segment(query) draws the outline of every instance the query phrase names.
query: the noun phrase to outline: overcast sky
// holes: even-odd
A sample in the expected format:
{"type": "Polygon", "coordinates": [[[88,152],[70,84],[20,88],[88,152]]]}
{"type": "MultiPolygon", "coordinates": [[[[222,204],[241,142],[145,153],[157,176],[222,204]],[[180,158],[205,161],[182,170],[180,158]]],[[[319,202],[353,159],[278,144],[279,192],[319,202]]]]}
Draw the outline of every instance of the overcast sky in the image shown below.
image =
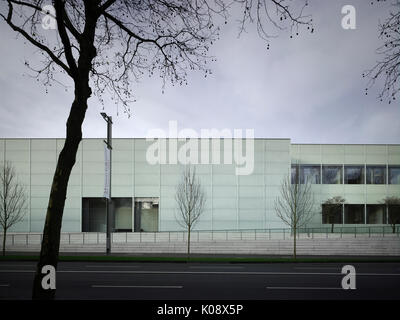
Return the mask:
{"type": "MultiPolygon", "coordinates": [[[[309,11],[313,16],[316,31],[312,34],[304,32],[290,40],[288,32],[280,32],[278,38],[271,39],[269,51],[254,30],[237,38],[237,25],[232,21],[223,27],[220,41],[215,43],[210,53],[218,59],[212,65],[213,74],[205,79],[202,73],[189,73],[188,86],[180,87],[167,86],[163,95],[159,77],[145,78],[139,83],[131,83],[136,93],[137,102],[131,105],[132,113],[130,119],[113,105],[107,105],[105,111],[114,117],[113,137],[145,137],[148,131],[155,128],[168,129],[168,120],[178,121],[178,129],[189,128],[196,130],[213,128],[222,129],[253,129],[257,138],[290,138],[295,143],[400,143],[400,104],[381,102],[377,99],[380,83],[365,96],[366,80],[362,78],[362,72],[373,66],[378,57],[375,51],[380,43],[378,36],[378,22],[387,16],[390,2],[371,6],[369,1],[361,0],[331,1],[325,0],[317,1],[310,1],[309,11]],[[356,30],[344,30],[341,26],[341,7],[351,3],[356,9],[356,30]]],[[[61,86],[53,86],[46,95],[44,87],[28,76],[23,60],[30,57],[34,49],[14,33],[4,22],[0,20],[0,34],[2,41],[0,48],[0,106],[1,112],[0,137],[65,137],[65,124],[73,98],[71,89],[68,93],[61,86]]],[[[104,121],[99,114],[102,110],[100,103],[93,96],[89,101],[89,108],[83,126],[84,137],[104,137],[106,133],[104,121]]]]}

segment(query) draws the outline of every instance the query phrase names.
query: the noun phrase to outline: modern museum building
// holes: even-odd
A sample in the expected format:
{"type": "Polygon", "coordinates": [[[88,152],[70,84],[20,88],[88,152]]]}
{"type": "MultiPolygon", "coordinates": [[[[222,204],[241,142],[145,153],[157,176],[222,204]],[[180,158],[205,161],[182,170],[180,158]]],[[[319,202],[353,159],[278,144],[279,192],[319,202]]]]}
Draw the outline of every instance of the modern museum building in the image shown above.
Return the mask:
{"type": "MultiPolygon", "coordinates": [[[[338,196],[346,200],[335,220],[335,224],[346,226],[374,225],[378,226],[389,225],[390,215],[400,216],[399,205],[386,206],[383,199],[390,197],[400,197],[400,145],[368,144],[292,144],[290,139],[176,139],[116,138],[112,140],[111,167],[111,204],[115,232],[177,231],[182,229],[177,220],[176,188],[182,177],[185,167],[193,167],[205,193],[205,209],[194,229],[201,230],[230,230],[288,228],[275,213],[275,201],[279,197],[282,181],[290,176],[293,183],[310,181],[316,209],[308,227],[329,226],[330,221],[323,217],[324,203],[327,199],[338,196]]],[[[6,139],[0,139],[0,166],[7,162],[14,167],[18,181],[25,187],[27,206],[24,219],[9,230],[12,232],[41,232],[43,228],[52,180],[58,156],[64,144],[64,139],[6,139]]],[[[82,139],[69,181],[62,226],[62,232],[104,232],[106,228],[106,202],[104,198],[106,162],[104,139],[82,139]]]]}

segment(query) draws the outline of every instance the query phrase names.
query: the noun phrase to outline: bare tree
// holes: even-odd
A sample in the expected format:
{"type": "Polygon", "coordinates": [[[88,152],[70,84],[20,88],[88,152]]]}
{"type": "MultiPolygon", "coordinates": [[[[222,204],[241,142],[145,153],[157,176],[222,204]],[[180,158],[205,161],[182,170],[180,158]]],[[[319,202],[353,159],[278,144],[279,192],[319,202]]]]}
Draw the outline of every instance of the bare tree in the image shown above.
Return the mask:
{"type": "Polygon", "coordinates": [[[183,171],[181,182],[177,185],[175,198],[178,208],[176,220],[188,233],[187,244],[187,256],[190,257],[190,240],[191,232],[204,210],[206,199],[204,191],[199,180],[196,175],[195,169],[191,169],[190,166],[183,171]]]}
{"type": "Polygon", "coordinates": [[[375,84],[377,79],[383,79],[383,87],[378,96],[381,101],[384,99],[388,99],[390,103],[395,100],[400,91],[400,85],[399,81],[400,73],[400,0],[395,0],[392,4],[393,8],[385,22],[379,24],[379,37],[383,43],[377,50],[377,52],[381,58],[377,62],[373,68],[365,72],[362,77],[369,77],[368,86],[366,89],[366,95],[368,91],[368,88],[375,84]]]}
{"type": "Polygon", "coordinates": [[[314,214],[314,198],[311,189],[311,183],[308,181],[299,184],[297,180],[292,183],[290,174],[283,179],[280,190],[280,196],[275,201],[275,209],[278,216],[284,223],[290,227],[292,231],[294,244],[293,251],[293,257],[296,258],[296,240],[297,230],[305,225],[310,221],[314,214]]]}
{"type": "Polygon", "coordinates": [[[382,203],[385,204],[388,209],[388,222],[391,226],[392,228],[392,232],[395,233],[396,231],[396,224],[400,224],[400,197],[394,196],[388,196],[382,200],[382,203]]]}
{"type": "Polygon", "coordinates": [[[196,70],[204,72],[206,77],[210,72],[206,61],[214,59],[208,55],[209,46],[218,38],[219,27],[215,23],[222,19],[226,21],[234,5],[238,6],[241,13],[239,31],[245,31],[245,26],[255,22],[259,34],[264,40],[276,35],[269,30],[290,30],[291,36],[297,35],[302,26],[313,32],[312,19],[302,13],[307,5],[307,0],[235,0],[231,1],[215,0],[178,1],[152,0],[133,1],[123,0],[52,0],[54,12],[47,6],[43,8],[45,0],[5,0],[0,5],[0,15],[11,28],[39,51],[44,60],[37,67],[26,61],[26,65],[47,88],[57,83],[63,84],[65,79],[73,82],[73,99],[66,125],[66,136],[65,143],[58,159],[52,183],[46,215],[41,250],[34,280],[33,299],[53,299],[55,294],[54,289],[42,290],[41,281],[44,276],[41,272],[43,265],[52,265],[57,269],[62,219],[68,183],[71,171],[74,165],[79,144],[82,138],[82,126],[88,106],[88,100],[94,93],[104,105],[103,94],[111,94],[112,98],[118,105],[122,105],[126,113],[131,114],[130,103],[135,99],[130,84],[139,79],[145,74],[151,75],[158,73],[164,83],[169,80],[174,84],[186,84],[187,70],[196,70]],[[55,29],[47,29],[53,23],[45,24],[43,19],[53,21],[55,29]]]}
{"type": "Polygon", "coordinates": [[[326,219],[326,223],[330,223],[331,225],[331,233],[333,233],[334,229],[334,225],[337,220],[338,217],[341,218],[343,205],[346,201],[343,197],[339,196],[335,196],[333,197],[328,199],[322,204],[323,208],[322,214],[326,219]]]}
{"type": "Polygon", "coordinates": [[[0,168],[0,225],[3,230],[3,245],[2,252],[4,257],[5,251],[7,230],[14,225],[23,220],[26,208],[26,195],[24,186],[19,183],[14,169],[10,161],[6,161],[0,168]]]}

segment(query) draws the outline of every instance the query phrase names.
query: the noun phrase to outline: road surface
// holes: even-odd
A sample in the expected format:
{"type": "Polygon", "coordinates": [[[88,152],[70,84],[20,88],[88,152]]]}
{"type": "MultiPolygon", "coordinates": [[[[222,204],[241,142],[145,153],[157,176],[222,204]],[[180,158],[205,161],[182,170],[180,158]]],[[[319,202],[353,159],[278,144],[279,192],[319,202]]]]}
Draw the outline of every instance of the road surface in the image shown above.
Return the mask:
{"type": "MultiPolygon", "coordinates": [[[[344,276],[341,272],[345,263],[265,263],[253,264],[225,263],[149,263],[127,262],[60,262],[57,269],[56,284],[57,289],[56,298],[61,300],[102,299],[165,300],[269,300],[283,299],[285,300],[300,299],[304,300],[313,299],[319,300],[342,299],[400,299],[400,263],[352,263],[356,271],[356,289],[343,290],[341,283],[344,276]]],[[[30,299],[35,266],[34,262],[8,262],[0,262],[0,300],[30,299]]]]}

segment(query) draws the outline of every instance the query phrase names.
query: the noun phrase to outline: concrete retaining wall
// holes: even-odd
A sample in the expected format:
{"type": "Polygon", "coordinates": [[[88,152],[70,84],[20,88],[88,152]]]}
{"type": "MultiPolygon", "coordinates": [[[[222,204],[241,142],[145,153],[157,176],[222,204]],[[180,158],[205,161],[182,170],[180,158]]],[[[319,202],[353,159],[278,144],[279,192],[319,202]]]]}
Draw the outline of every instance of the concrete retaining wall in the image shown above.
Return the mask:
{"type": "MultiPolygon", "coordinates": [[[[400,256],[400,238],[394,234],[388,234],[383,237],[376,235],[338,235],[333,234],[310,237],[302,236],[297,241],[297,255],[366,255],[389,256],[400,256]]],[[[191,253],[218,254],[249,254],[272,255],[291,255],[293,251],[293,239],[288,235],[279,239],[269,238],[267,233],[262,235],[247,234],[235,235],[231,237],[229,235],[200,233],[192,238],[191,245],[191,253]]],[[[117,253],[185,253],[187,249],[186,233],[118,233],[113,235],[112,252],[117,253]]],[[[60,252],[105,252],[105,233],[79,233],[77,234],[62,234],[61,239],[60,252]]],[[[40,252],[41,234],[9,234],[7,238],[6,250],[10,251],[31,252],[40,252]]]]}

